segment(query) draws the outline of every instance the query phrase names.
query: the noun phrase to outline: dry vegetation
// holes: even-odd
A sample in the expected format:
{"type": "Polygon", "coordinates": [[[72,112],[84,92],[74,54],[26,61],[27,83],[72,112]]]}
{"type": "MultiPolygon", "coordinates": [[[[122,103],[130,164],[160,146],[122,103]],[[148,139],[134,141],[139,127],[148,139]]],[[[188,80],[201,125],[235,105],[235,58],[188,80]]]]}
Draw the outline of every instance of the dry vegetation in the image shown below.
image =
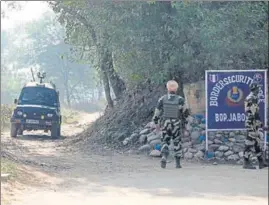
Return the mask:
{"type": "Polygon", "coordinates": [[[79,116],[79,111],[68,109],[64,108],[63,110],[62,108],[62,120],[63,124],[73,124],[78,122],[79,116]]]}
{"type": "Polygon", "coordinates": [[[102,116],[96,120],[93,124],[80,135],[81,138],[89,142],[84,144],[90,144],[96,142],[103,144],[104,143],[108,145],[118,149],[121,145],[123,140],[128,137],[136,130],[142,127],[151,120],[158,98],[163,95],[164,91],[164,86],[160,86],[154,90],[149,86],[148,89],[138,89],[134,91],[128,92],[125,93],[126,98],[124,98],[115,103],[114,109],[107,108],[102,116]]]}
{"type": "MultiPolygon", "coordinates": [[[[2,131],[9,128],[10,124],[10,118],[12,114],[14,107],[13,105],[3,104],[1,104],[1,131],[2,131]]],[[[73,124],[78,122],[80,112],[79,111],[65,108],[62,109],[62,114],[63,118],[62,119],[64,124],[73,124]]]]}
{"type": "Polygon", "coordinates": [[[1,118],[1,131],[8,127],[9,127],[10,118],[12,114],[13,108],[15,108],[11,105],[3,104],[1,104],[1,116],[0,114],[1,118]]]}

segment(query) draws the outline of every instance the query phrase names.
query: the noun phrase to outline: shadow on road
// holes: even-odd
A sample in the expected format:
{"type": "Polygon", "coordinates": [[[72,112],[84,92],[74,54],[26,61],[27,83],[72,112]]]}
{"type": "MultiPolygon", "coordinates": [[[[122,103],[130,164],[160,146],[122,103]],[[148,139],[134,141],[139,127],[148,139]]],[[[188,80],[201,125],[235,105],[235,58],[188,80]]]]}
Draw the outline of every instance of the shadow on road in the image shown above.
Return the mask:
{"type": "Polygon", "coordinates": [[[267,170],[246,171],[237,166],[228,166],[223,165],[215,166],[206,165],[202,166],[190,163],[184,163],[184,168],[180,170],[174,169],[172,166],[165,170],[161,169],[157,160],[145,160],[129,158],[124,159],[118,156],[108,157],[93,156],[95,157],[80,159],[76,157],[76,164],[73,164],[72,168],[67,170],[60,170],[57,175],[62,181],[55,186],[54,192],[46,193],[46,190],[39,191],[35,198],[34,202],[38,201],[42,195],[50,194],[51,197],[46,199],[46,204],[52,204],[55,200],[65,201],[71,204],[90,204],[90,202],[102,204],[118,204],[119,200],[125,204],[149,204],[153,203],[157,205],[162,204],[166,202],[170,205],[179,203],[188,204],[212,205],[216,204],[220,205],[229,204],[239,205],[244,204],[254,205],[259,204],[266,204],[268,200],[268,187],[266,182],[268,179],[267,170]]]}
{"type": "Polygon", "coordinates": [[[17,137],[18,140],[23,140],[38,141],[47,141],[56,140],[54,141],[59,140],[63,140],[67,138],[65,136],[61,136],[57,138],[54,138],[50,136],[45,134],[41,135],[40,134],[36,135],[32,134],[25,134],[27,135],[22,135],[17,137]]]}

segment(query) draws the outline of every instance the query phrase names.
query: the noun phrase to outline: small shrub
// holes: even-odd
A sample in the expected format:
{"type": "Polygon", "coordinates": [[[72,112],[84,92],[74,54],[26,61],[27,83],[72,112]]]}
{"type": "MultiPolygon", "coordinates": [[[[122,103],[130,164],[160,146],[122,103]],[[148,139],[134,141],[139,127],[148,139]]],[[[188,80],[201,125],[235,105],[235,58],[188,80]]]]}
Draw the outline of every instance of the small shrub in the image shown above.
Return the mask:
{"type": "Polygon", "coordinates": [[[6,104],[1,104],[1,130],[2,131],[3,129],[8,127],[10,122],[10,118],[12,114],[14,107],[10,105],[6,104]]]}
{"type": "Polygon", "coordinates": [[[79,118],[79,112],[74,110],[69,109],[65,109],[65,107],[62,111],[62,123],[65,124],[72,124],[78,122],[79,118]]]}

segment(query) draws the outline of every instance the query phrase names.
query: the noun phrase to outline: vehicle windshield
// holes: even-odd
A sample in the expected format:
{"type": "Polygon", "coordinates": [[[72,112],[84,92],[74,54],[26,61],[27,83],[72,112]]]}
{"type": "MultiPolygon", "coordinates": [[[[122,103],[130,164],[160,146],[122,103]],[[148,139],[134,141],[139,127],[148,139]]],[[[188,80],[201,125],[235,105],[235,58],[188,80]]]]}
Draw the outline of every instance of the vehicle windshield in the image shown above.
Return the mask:
{"type": "Polygon", "coordinates": [[[18,104],[31,104],[40,105],[51,106],[56,107],[58,104],[58,100],[57,93],[55,90],[43,87],[25,87],[27,88],[23,88],[19,98],[18,104]]]}

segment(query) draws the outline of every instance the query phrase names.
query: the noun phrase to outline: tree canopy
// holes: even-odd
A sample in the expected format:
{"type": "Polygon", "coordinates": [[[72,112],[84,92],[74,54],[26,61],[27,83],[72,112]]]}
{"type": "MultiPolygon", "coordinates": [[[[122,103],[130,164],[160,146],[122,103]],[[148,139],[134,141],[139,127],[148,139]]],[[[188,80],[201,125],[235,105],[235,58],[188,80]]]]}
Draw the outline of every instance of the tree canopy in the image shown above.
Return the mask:
{"type": "Polygon", "coordinates": [[[183,1],[179,2],[165,1],[140,2],[96,1],[81,0],[83,1],[53,1],[48,3],[54,12],[46,12],[42,18],[27,25],[12,31],[1,31],[2,63],[8,73],[13,65],[13,70],[33,67],[47,71],[53,80],[57,81],[62,92],[65,101],[69,104],[77,99],[85,98],[84,94],[89,96],[102,92],[99,87],[103,86],[108,106],[113,108],[113,98],[120,99],[126,91],[138,87],[142,87],[146,84],[159,85],[170,79],[178,80],[182,92],[183,84],[203,80],[205,69],[262,69],[268,67],[268,2],[193,2],[183,1]]]}
{"type": "MultiPolygon", "coordinates": [[[[39,70],[47,72],[48,81],[52,80],[57,86],[60,91],[60,96],[63,103],[70,105],[74,103],[85,101],[91,101],[93,97],[97,100],[97,94],[102,95],[102,90],[96,88],[100,81],[94,68],[90,63],[84,62],[76,54],[72,49],[72,46],[65,43],[64,40],[66,35],[65,28],[56,20],[56,16],[52,10],[49,10],[43,14],[41,18],[32,21],[26,24],[22,24],[10,29],[1,29],[2,71],[1,82],[2,86],[1,93],[3,102],[12,102],[14,98],[18,97],[19,92],[23,84],[28,81],[32,80],[30,68],[33,68],[36,74],[39,70]]],[[[16,4],[12,4],[12,9],[17,8],[21,8],[18,3],[16,4]]],[[[9,18],[7,17],[3,16],[3,18],[9,18]]]]}
{"type": "Polygon", "coordinates": [[[59,14],[59,20],[66,29],[66,42],[84,54],[84,59],[96,63],[96,68],[103,73],[104,84],[109,80],[114,92],[118,98],[121,92],[117,89],[125,90],[124,84],[129,88],[141,84],[148,80],[158,84],[172,78],[184,83],[194,82],[203,78],[205,69],[258,69],[265,68],[268,64],[268,2],[172,2],[168,1],[156,2],[112,2],[102,1],[98,2],[84,1],[78,3],[74,1],[51,2],[52,9],[59,14]]]}

